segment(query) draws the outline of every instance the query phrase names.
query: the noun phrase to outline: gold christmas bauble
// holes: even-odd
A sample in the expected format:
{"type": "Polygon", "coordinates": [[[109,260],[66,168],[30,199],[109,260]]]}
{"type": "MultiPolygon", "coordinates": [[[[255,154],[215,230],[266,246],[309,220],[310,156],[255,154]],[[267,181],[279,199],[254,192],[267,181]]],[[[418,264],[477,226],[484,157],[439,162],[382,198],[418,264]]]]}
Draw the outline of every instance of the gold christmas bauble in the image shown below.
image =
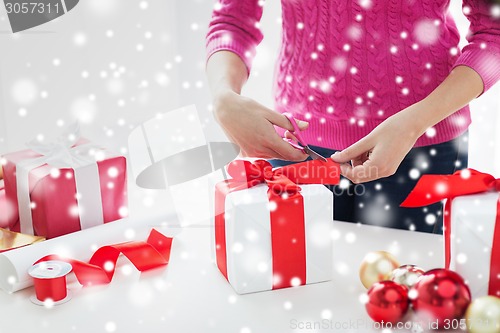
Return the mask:
{"type": "Polygon", "coordinates": [[[467,309],[465,316],[468,332],[473,333],[500,333],[500,298],[493,296],[484,296],[474,300],[467,309]]]}
{"type": "Polygon", "coordinates": [[[383,251],[376,251],[372,252],[369,252],[364,258],[360,266],[359,274],[361,282],[367,289],[371,287],[374,283],[390,279],[391,274],[393,270],[400,266],[400,265],[396,258],[391,254],[387,252],[383,251]]]}

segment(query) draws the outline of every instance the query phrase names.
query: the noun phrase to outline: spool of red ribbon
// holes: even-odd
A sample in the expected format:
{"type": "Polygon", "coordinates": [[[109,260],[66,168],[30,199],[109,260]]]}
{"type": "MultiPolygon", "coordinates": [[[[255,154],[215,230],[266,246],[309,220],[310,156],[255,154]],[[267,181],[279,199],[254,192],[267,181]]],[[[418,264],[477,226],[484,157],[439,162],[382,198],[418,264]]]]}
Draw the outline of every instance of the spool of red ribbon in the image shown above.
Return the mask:
{"type": "Polygon", "coordinates": [[[50,302],[54,305],[62,304],[70,300],[70,296],[68,293],[66,286],[66,276],[71,272],[72,268],[71,264],[61,261],[52,260],[38,263],[30,268],[28,273],[34,279],[35,295],[31,297],[31,301],[35,304],[40,305],[44,305],[50,302]]]}
{"type": "Polygon", "coordinates": [[[60,305],[70,299],[66,289],[66,275],[72,271],[80,284],[84,286],[90,286],[110,283],[113,277],[119,255],[122,254],[141,272],[168,265],[173,238],[167,237],[156,230],[152,229],[146,241],[135,241],[103,246],[96,251],[88,262],[81,261],[74,259],[61,257],[56,255],[47,255],[37,261],[28,272],[34,280],[36,296],[31,299],[36,304],[45,305],[50,301],[60,305]],[[107,267],[110,263],[112,268],[107,267]]]}

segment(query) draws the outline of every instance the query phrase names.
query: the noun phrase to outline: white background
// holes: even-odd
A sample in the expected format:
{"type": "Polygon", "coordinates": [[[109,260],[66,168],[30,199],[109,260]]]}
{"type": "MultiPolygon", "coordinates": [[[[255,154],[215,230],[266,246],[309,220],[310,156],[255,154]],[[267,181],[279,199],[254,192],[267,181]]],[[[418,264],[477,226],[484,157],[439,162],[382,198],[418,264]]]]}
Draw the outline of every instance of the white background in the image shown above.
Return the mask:
{"type": "MultiPolygon", "coordinates": [[[[210,115],[211,99],[204,74],[205,58],[205,34],[215,1],[211,0],[142,1],[136,0],[82,0],[73,10],[54,21],[24,32],[12,34],[4,7],[0,5],[0,43],[2,51],[0,58],[0,154],[23,148],[24,143],[35,137],[48,140],[74,120],[80,120],[83,134],[93,140],[123,153],[127,153],[127,137],[133,127],[155,115],[189,104],[196,104],[207,130],[209,140],[220,139],[222,134],[210,115]]],[[[470,129],[470,166],[500,176],[500,136],[495,129],[500,127],[500,84],[472,103],[473,124],[470,129]]],[[[264,104],[273,107],[271,91],[274,62],[279,45],[280,9],[279,1],[266,1],[262,23],[265,39],[259,48],[253,71],[244,93],[264,104]]],[[[468,23],[461,12],[461,0],[453,0],[450,7],[464,36],[467,30],[468,23]]],[[[140,199],[145,206],[153,205],[159,201],[157,192],[149,192],[140,199]]]]}
{"type": "MultiPolygon", "coordinates": [[[[0,9],[0,154],[22,148],[25,142],[37,136],[46,140],[76,119],[81,119],[84,136],[126,154],[127,136],[133,127],[157,114],[194,102],[205,117],[204,122],[210,122],[210,98],[204,74],[205,53],[204,38],[213,5],[213,0],[81,0],[74,10],[54,21],[26,32],[12,35],[4,7],[0,9]]],[[[357,298],[364,291],[356,277],[359,263],[368,250],[385,249],[394,253],[404,262],[420,264],[427,270],[442,263],[441,240],[435,235],[412,234],[402,231],[364,227],[362,232],[353,224],[345,225],[337,234],[334,281],[327,284],[238,298],[209,261],[208,254],[209,242],[207,229],[186,228],[176,243],[171,266],[164,272],[168,279],[145,279],[142,284],[123,276],[124,282],[114,281],[107,290],[85,290],[64,307],[51,311],[33,306],[26,301],[31,291],[9,295],[1,293],[2,312],[6,318],[19,318],[20,313],[29,314],[29,320],[4,323],[6,331],[14,331],[9,325],[20,325],[28,331],[107,331],[110,323],[117,326],[116,331],[167,331],[166,326],[182,329],[189,323],[195,333],[212,328],[219,332],[259,332],[272,318],[274,331],[285,331],[291,318],[307,320],[358,318],[368,319],[357,298]]],[[[474,124],[471,128],[470,165],[483,171],[492,172],[500,177],[500,135],[494,130],[500,127],[499,85],[472,104],[474,124]]],[[[244,94],[272,107],[271,93],[273,64],[279,42],[279,1],[267,1],[262,26],[266,37],[259,50],[252,76],[244,94]]],[[[142,220],[151,211],[143,207],[164,206],[165,197],[157,191],[133,191],[138,193],[130,202],[138,208],[136,215],[142,220]]],[[[454,0],[451,5],[463,32],[468,28],[460,10],[460,1],[454,0]]],[[[187,201],[189,213],[198,213],[197,200],[203,201],[203,196],[191,195],[187,201]]],[[[219,137],[220,133],[212,122],[208,129],[208,139],[219,137]]]]}

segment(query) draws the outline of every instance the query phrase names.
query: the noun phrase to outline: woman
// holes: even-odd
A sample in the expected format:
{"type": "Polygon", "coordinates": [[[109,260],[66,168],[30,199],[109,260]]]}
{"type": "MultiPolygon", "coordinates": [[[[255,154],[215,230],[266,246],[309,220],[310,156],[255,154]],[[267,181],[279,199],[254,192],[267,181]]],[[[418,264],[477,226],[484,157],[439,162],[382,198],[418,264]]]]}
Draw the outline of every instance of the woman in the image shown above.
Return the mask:
{"type": "MultiPolygon", "coordinates": [[[[256,47],[264,37],[258,27],[265,1],[250,0],[220,0],[214,10],[207,37],[207,73],[214,99],[216,118],[230,139],[240,146],[243,155],[291,161],[304,160],[307,156],[284,141],[281,136],[293,138],[291,123],[280,113],[289,112],[296,118],[306,142],[321,154],[341,163],[342,174],[355,184],[343,182],[335,191],[335,219],[430,232],[439,224],[441,208],[439,204],[420,209],[403,209],[398,206],[413,187],[421,173],[437,173],[448,174],[467,166],[466,135],[470,120],[468,103],[489,89],[500,77],[500,19],[492,17],[492,6],[486,1],[463,0],[463,10],[471,24],[468,45],[459,51],[459,33],[448,11],[449,0],[350,0],[282,0],[283,24],[281,47],[275,73],[274,92],[276,112],[240,94],[249,74],[256,47]],[[363,183],[363,187],[355,187],[357,183],[363,183]]],[[[284,162],[275,161],[274,166],[284,162]]]]}

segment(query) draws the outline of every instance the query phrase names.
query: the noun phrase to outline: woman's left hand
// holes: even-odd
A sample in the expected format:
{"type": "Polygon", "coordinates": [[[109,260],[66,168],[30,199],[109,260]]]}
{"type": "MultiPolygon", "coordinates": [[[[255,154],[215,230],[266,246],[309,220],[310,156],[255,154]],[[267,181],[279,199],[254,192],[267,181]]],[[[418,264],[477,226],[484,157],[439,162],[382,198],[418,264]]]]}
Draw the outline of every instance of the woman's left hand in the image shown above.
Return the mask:
{"type": "Polygon", "coordinates": [[[337,152],[331,156],[332,160],[341,164],[341,174],[355,183],[362,183],[393,175],[406,155],[414,145],[417,139],[424,133],[425,129],[421,129],[418,123],[419,105],[415,104],[388,118],[379,125],[370,133],[365,137],[342,151],[337,152]]]}
{"type": "Polygon", "coordinates": [[[481,77],[474,69],[461,65],[454,68],[444,81],[425,98],[388,118],[378,126],[368,135],[356,143],[340,152],[331,156],[333,160],[341,164],[341,173],[355,183],[366,182],[389,176],[395,173],[401,162],[420,136],[428,129],[466,105],[484,91],[484,85],[481,77]]]}

